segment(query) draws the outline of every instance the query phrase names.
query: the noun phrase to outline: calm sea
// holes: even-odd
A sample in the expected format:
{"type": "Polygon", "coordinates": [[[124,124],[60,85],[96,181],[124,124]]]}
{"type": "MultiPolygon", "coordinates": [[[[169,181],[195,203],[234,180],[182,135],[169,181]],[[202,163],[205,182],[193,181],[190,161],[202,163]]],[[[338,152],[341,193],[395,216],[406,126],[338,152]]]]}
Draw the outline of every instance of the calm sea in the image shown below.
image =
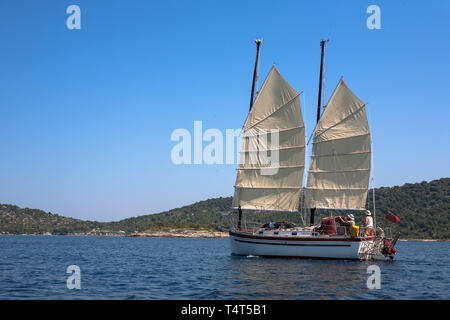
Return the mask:
{"type": "Polygon", "coordinates": [[[396,260],[383,262],[311,260],[291,259],[272,259],[253,257],[238,257],[230,255],[229,239],[130,238],[120,237],[31,236],[0,236],[0,299],[450,299],[449,259],[450,255],[450,242],[398,242],[396,260]],[[375,263],[381,268],[381,289],[369,290],[366,285],[368,276],[367,267],[375,263]],[[77,265],[80,269],[80,289],[68,290],[66,268],[71,265],[77,265]]]}

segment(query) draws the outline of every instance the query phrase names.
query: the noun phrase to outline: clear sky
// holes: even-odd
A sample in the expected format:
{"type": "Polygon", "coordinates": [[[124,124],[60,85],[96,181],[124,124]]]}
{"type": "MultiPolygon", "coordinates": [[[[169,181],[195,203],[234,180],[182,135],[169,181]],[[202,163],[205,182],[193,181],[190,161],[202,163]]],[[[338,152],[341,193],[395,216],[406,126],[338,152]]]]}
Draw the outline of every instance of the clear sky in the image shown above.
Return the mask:
{"type": "Polygon", "coordinates": [[[0,5],[0,138],[0,202],[41,209],[77,218],[106,221],[158,212],[214,197],[232,195],[237,165],[173,165],[170,152],[176,143],[169,139],[176,128],[185,128],[193,132],[193,120],[202,120],[203,128],[236,129],[242,126],[247,114],[255,52],[254,39],[262,38],[260,73],[260,85],[274,62],[287,81],[299,91],[304,90],[302,102],[308,137],[313,128],[317,98],[320,51],[319,43],[322,38],[330,39],[326,48],[326,83],[329,97],[341,76],[360,99],[367,102],[369,119],[373,134],[375,186],[389,186],[450,176],[449,124],[450,24],[450,1],[318,1],[200,1],[1,0],[0,5]],[[73,3],[81,7],[81,30],[68,30],[66,8],[73,3]],[[381,10],[381,30],[369,30],[366,25],[368,5],[377,4],[381,10]]]}

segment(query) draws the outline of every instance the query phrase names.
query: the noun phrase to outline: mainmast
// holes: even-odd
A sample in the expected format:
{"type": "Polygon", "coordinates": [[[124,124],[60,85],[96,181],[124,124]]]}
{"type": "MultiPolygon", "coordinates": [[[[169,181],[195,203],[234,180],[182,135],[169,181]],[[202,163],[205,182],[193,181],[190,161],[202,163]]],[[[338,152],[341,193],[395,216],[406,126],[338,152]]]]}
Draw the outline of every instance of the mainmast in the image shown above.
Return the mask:
{"type": "MultiPolygon", "coordinates": [[[[317,119],[316,124],[318,123],[320,119],[321,107],[322,85],[323,69],[324,51],[325,43],[326,41],[322,39],[320,43],[321,49],[321,59],[320,66],[319,85],[318,98],[317,115],[317,119]]],[[[311,208],[310,215],[310,226],[314,225],[314,217],[316,209],[317,208],[311,208]]]]}
{"type": "MultiPolygon", "coordinates": [[[[254,96],[257,78],[258,78],[258,70],[259,58],[260,46],[262,42],[262,40],[261,39],[257,39],[256,41],[255,39],[256,47],[256,54],[254,70],[253,75],[252,85],[250,101],[249,112],[252,108],[254,100],[254,96]]],[[[240,205],[239,204],[238,211],[238,222],[237,229],[240,230],[241,228],[242,214],[242,210],[240,205]]]]}

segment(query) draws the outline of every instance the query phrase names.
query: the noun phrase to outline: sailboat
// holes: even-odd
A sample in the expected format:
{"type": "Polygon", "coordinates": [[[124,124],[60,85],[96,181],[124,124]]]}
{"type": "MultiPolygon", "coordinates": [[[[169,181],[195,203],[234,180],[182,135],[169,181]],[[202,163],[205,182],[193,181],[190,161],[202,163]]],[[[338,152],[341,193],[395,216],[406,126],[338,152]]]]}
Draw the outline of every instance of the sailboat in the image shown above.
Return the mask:
{"type": "Polygon", "coordinates": [[[300,93],[290,86],[273,65],[258,94],[254,100],[261,40],[256,40],[257,49],[249,111],[243,130],[241,158],[238,168],[232,207],[238,211],[238,223],[229,231],[231,251],[233,255],[256,256],[337,259],[379,260],[394,257],[396,240],[386,237],[382,228],[376,228],[375,205],[373,196],[373,223],[366,227],[357,226],[348,219],[334,214],[349,211],[356,214],[372,215],[366,208],[371,167],[371,135],[366,113],[366,106],[349,88],[342,78],[325,107],[321,108],[322,79],[325,41],[321,40],[321,57],[317,122],[312,135],[312,148],[306,186],[303,186],[306,152],[305,126],[300,103],[300,93]],[[268,223],[258,228],[248,229],[242,227],[242,209],[250,211],[269,211],[296,212],[304,217],[302,226],[291,223],[268,223]],[[328,216],[315,223],[314,218],[318,212],[325,212],[328,216]],[[305,222],[309,215],[309,224],[305,222]]]}

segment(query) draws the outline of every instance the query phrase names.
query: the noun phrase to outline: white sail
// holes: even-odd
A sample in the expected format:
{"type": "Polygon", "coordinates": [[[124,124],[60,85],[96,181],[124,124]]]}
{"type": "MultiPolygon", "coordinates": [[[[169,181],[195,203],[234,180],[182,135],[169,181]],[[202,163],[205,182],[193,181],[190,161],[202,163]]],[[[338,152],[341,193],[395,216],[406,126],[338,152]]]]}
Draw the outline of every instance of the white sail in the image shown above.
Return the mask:
{"type": "Polygon", "coordinates": [[[365,104],[352,93],[345,83],[341,79],[314,131],[313,149],[307,185],[305,206],[311,208],[346,209],[365,209],[370,174],[371,152],[370,131],[367,119],[365,104]]]}
{"type": "Polygon", "coordinates": [[[276,68],[273,66],[245,122],[242,144],[241,160],[238,170],[233,201],[233,208],[252,209],[290,211],[298,211],[305,161],[305,129],[301,111],[299,93],[290,86],[282,77],[276,68]],[[271,159],[270,164],[267,158],[271,159]]]}

